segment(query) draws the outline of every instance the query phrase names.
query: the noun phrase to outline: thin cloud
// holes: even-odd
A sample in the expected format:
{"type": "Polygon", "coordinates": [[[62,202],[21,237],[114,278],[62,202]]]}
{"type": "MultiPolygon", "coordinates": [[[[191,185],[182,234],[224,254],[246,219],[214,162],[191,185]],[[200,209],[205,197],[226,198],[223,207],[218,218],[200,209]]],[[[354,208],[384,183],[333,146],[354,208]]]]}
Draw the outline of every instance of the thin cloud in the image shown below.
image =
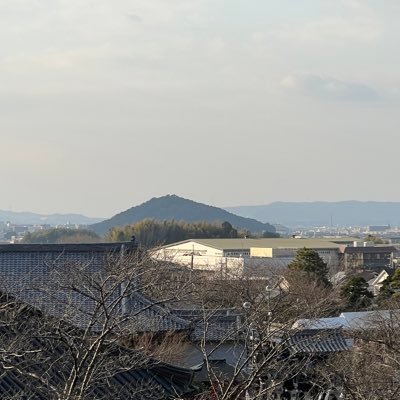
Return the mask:
{"type": "Polygon", "coordinates": [[[287,89],[307,95],[325,99],[338,100],[370,101],[378,99],[378,94],[373,88],[359,83],[347,82],[332,78],[313,75],[305,75],[291,74],[282,79],[281,85],[287,89]]]}

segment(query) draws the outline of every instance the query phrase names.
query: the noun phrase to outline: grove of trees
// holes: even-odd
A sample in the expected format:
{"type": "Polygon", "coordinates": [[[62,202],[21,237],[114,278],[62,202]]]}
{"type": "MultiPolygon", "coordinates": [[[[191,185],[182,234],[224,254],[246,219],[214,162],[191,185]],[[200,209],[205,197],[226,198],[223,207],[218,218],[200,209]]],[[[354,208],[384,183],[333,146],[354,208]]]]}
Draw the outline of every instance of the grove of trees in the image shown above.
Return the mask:
{"type": "Polygon", "coordinates": [[[106,235],[105,240],[114,242],[131,240],[129,239],[134,235],[141,245],[145,247],[149,247],[168,244],[192,238],[237,238],[241,234],[228,222],[224,222],[220,225],[210,223],[206,222],[190,223],[182,221],[160,221],[151,219],[147,219],[134,224],[121,227],[112,228],[106,235]]]}
{"type": "Polygon", "coordinates": [[[23,239],[22,243],[31,244],[39,244],[62,243],[91,243],[100,241],[100,237],[92,231],[87,229],[54,228],[46,229],[26,234],[23,239]]]}

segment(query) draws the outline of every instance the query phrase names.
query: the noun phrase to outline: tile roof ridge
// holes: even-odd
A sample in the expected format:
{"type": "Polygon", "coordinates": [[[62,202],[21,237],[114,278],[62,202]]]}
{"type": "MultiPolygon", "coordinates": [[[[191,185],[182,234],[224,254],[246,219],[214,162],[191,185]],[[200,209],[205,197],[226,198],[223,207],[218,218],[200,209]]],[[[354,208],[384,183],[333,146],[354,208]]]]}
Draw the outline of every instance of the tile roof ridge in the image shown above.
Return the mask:
{"type": "Polygon", "coordinates": [[[175,314],[170,308],[166,306],[161,302],[159,304],[142,293],[138,292],[134,292],[133,297],[137,299],[139,302],[143,303],[147,306],[155,311],[162,316],[171,318],[174,321],[182,325],[189,327],[192,323],[191,321],[183,318],[175,314]]]}

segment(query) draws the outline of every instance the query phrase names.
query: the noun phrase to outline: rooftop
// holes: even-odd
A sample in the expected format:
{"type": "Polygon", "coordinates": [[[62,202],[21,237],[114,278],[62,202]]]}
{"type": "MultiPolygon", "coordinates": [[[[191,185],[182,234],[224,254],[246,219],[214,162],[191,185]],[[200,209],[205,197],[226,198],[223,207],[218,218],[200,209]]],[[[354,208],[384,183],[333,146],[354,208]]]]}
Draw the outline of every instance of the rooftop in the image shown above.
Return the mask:
{"type": "MultiPolygon", "coordinates": [[[[55,325],[45,316],[30,307],[18,309],[15,314],[15,304],[11,307],[3,306],[3,313],[9,310],[12,314],[13,325],[3,323],[0,329],[0,333],[5,346],[4,354],[10,354],[11,364],[18,368],[2,367],[0,377],[0,398],[7,399],[25,399],[46,400],[50,398],[50,393],[54,394],[49,387],[62,389],[66,383],[74,362],[74,349],[78,350],[82,344],[82,338],[70,332],[68,327],[60,334],[60,327],[55,325]],[[18,346],[18,357],[14,356],[14,345],[18,346]],[[25,337],[25,332],[31,333],[25,337]]],[[[106,369],[107,373],[94,374],[95,378],[88,388],[88,398],[121,400],[125,399],[140,400],[144,398],[159,399],[175,398],[176,395],[186,393],[192,390],[193,371],[149,358],[144,353],[121,346],[113,341],[104,341],[99,349],[100,357],[96,359],[96,368],[101,371],[106,369]]],[[[77,377],[82,380],[82,375],[77,377]]]]}
{"type": "MultiPolygon", "coordinates": [[[[126,243],[112,243],[68,245],[10,245],[0,246],[0,291],[13,295],[17,299],[33,306],[47,315],[59,318],[67,318],[70,323],[81,328],[87,327],[93,319],[97,319],[95,289],[97,283],[80,282],[80,279],[91,278],[108,267],[110,263],[118,263],[121,258],[120,253],[128,252],[128,249],[136,250],[136,244],[128,242],[126,243]]],[[[208,310],[205,316],[205,310],[173,310],[164,304],[159,304],[141,293],[140,288],[130,289],[127,298],[120,297],[121,286],[118,279],[109,298],[110,305],[115,301],[121,301],[121,306],[117,315],[131,316],[126,323],[137,332],[150,332],[181,331],[190,332],[192,340],[199,340],[206,324],[209,328],[206,335],[209,340],[219,340],[230,336],[237,331],[238,315],[232,310],[208,310]]],[[[95,331],[97,325],[93,325],[95,331]]]]}
{"type": "Polygon", "coordinates": [[[351,254],[360,253],[365,253],[363,254],[370,253],[392,253],[396,251],[396,248],[392,246],[367,246],[363,247],[346,247],[344,251],[346,253],[353,253],[351,254]]]}
{"type": "Polygon", "coordinates": [[[348,350],[351,348],[350,343],[346,341],[340,329],[332,329],[310,330],[305,329],[297,332],[289,338],[289,344],[290,348],[293,353],[301,353],[305,354],[316,353],[329,353],[348,350]]]}
{"type": "Polygon", "coordinates": [[[106,253],[120,251],[122,248],[127,249],[135,249],[139,246],[134,242],[117,242],[115,243],[91,243],[69,244],[0,244],[0,253],[39,253],[85,252],[97,252],[106,253]]]}
{"type": "Polygon", "coordinates": [[[236,239],[191,239],[168,245],[162,247],[165,248],[181,244],[193,242],[221,250],[246,249],[255,248],[286,248],[297,249],[306,247],[316,249],[339,249],[340,245],[332,241],[325,239],[319,239],[286,238],[261,238],[257,239],[249,238],[238,238],[236,239]]]}
{"type": "Polygon", "coordinates": [[[314,319],[302,319],[295,322],[294,327],[304,329],[313,330],[342,328],[346,330],[356,330],[368,328],[385,321],[394,320],[398,325],[400,322],[400,314],[399,310],[391,311],[393,310],[378,310],[376,311],[348,312],[343,312],[337,317],[333,317],[314,319]]]}

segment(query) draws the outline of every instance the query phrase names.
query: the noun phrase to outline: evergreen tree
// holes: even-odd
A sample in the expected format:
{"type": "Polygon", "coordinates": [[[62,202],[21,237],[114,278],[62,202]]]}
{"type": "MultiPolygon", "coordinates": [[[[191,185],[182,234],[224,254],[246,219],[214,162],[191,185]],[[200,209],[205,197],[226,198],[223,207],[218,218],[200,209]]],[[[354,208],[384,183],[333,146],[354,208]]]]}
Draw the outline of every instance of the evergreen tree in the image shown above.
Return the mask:
{"type": "Polygon", "coordinates": [[[347,308],[356,310],[357,309],[365,307],[369,305],[373,296],[371,292],[368,289],[368,284],[364,278],[355,276],[349,279],[342,287],[340,293],[342,299],[346,301],[347,308]]]}
{"type": "Polygon", "coordinates": [[[292,270],[302,271],[306,273],[312,279],[318,280],[322,282],[325,286],[331,286],[328,277],[328,269],[327,265],[319,255],[317,251],[305,247],[298,250],[296,254],[295,258],[287,267],[292,270]]]}
{"type": "Polygon", "coordinates": [[[380,237],[374,235],[368,234],[364,239],[364,241],[369,242],[373,242],[375,244],[388,244],[388,241],[383,239],[380,237]]]}

